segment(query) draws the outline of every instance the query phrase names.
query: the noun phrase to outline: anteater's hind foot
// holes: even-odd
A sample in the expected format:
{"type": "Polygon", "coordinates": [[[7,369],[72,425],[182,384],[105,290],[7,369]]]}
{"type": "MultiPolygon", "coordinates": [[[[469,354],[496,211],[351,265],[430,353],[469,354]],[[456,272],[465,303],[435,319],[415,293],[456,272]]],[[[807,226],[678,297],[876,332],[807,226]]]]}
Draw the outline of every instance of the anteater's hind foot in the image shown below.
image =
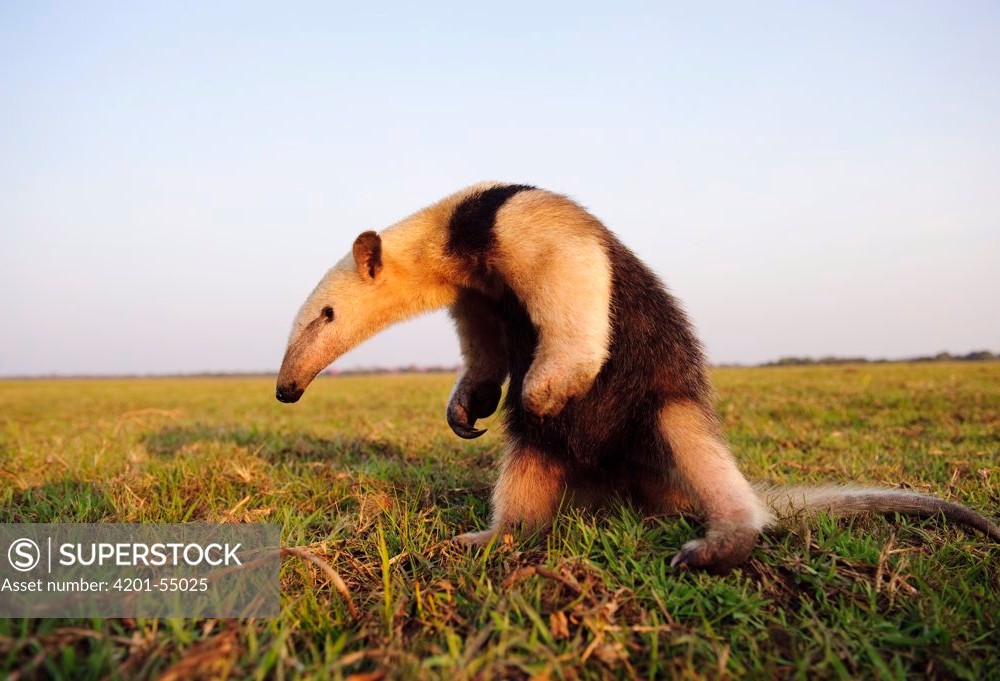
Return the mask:
{"type": "Polygon", "coordinates": [[[517,532],[525,536],[548,529],[566,491],[564,469],[541,453],[529,447],[511,445],[505,453],[501,462],[499,477],[493,491],[493,512],[491,525],[487,530],[459,535],[454,541],[469,546],[485,546],[497,535],[517,532]]]}
{"type": "Polygon", "coordinates": [[[724,574],[743,563],[749,556],[761,533],[751,526],[737,524],[730,527],[712,526],[704,538],[690,541],[684,544],[681,549],[671,560],[671,567],[703,569],[713,574],[724,574]]]}
{"type": "Polygon", "coordinates": [[[714,421],[704,408],[692,401],[676,401],[666,405],[661,412],[661,429],[671,449],[676,484],[688,492],[692,503],[707,520],[708,530],[705,537],[686,543],[671,562],[672,566],[699,568],[718,574],[725,573],[744,562],[749,556],[770,516],[746,479],[739,470],[714,421]]]}

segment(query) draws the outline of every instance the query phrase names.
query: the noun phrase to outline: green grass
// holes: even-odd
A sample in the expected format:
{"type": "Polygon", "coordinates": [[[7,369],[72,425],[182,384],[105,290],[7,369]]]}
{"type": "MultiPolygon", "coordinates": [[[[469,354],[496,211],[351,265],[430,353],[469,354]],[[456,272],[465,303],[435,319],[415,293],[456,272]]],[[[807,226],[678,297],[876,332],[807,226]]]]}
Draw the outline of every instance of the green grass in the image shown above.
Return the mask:
{"type": "MultiPolygon", "coordinates": [[[[105,522],[264,521],[281,524],[285,545],[310,546],[343,576],[360,612],[356,622],[320,570],[308,562],[286,557],[282,568],[283,614],[274,620],[0,620],[0,670],[60,678],[154,678],[166,671],[182,679],[198,668],[207,676],[336,678],[365,673],[394,677],[703,678],[1000,678],[1000,548],[936,519],[822,518],[764,538],[745,567],[724,578],[672,571],[669,557],[701,528],[684,520],[644,517],[621,505],[600,513],[563,512],[549,536],[472,552],[455,547],[447,539],[486,523],[492,470],[501,444],[496,430],[471,443],[453,437],[442,415],[452,376],[433,375],[321,379],[295,407],[274,402],[272,381],[259,379],[0,381],[0,520],[7,522],[105,522]]],[[[781,483],[830,481],[912,486],[1000,516],[1000,363],[717,370],[714,374],[726,431],[748,475],[781,483]]]]}

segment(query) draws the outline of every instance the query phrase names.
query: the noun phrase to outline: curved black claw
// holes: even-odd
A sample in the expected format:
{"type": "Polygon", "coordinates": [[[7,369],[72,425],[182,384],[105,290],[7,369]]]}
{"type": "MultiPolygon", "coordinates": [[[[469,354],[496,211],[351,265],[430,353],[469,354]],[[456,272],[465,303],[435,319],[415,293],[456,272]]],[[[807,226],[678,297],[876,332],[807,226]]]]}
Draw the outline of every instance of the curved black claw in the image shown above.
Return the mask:
{"type": "Polygon", "coordinates": [[[487,429],[477,429],[472,427],[475,423],[475,418],[471,418],[471,423],[465,408],[453,401],[448,407],[447,412],[447,422],[455,434],[464,439],[474,439],[479,437],[485,433],[487,429]]]}

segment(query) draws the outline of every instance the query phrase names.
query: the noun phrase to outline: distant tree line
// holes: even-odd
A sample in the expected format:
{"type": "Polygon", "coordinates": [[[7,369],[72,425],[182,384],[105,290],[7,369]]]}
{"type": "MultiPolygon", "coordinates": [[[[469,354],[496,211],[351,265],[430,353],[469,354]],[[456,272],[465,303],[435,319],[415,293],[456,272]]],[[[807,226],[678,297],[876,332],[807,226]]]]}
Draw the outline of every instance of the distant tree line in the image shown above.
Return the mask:
{"type": "MultiPolygon", "coordinates": [[[[946,352],[942,352],[932,355],[900,359],[826,356],[818,358],[808,357],[784,357],[757,365],[765,367],[827,365],[904,363],[911,362],[985,361],[1000,360],[1000,354],[984,350],[957,355],[946,352]]],[[[410,365],[401,367],[360,367],[344,369],[328,369],[323,375],[336,376],[395,374],[452,373],[461,372],[461,365],[429,365],[425,366],[410,365]]],[[[719,365],[723,366],[741,366],[739,365],[719,365]]]]}
{"type": "Polygon", "coordinates": [[[759,366],[792,366],[815,365],[866,364],[870,363],[877,364],[897,362],[937,362],[960,361],[979,361],[1000,360],[1000,354],[984,350],[980,350],[961,355],[954,355],[948,352],[942,352],[932,355],[895,360],[884,359],[871,359],[863,357],[842,357],[830,356],[818,358],[804,357],[784,357],[774,361],[764,363],[759,366]]]}

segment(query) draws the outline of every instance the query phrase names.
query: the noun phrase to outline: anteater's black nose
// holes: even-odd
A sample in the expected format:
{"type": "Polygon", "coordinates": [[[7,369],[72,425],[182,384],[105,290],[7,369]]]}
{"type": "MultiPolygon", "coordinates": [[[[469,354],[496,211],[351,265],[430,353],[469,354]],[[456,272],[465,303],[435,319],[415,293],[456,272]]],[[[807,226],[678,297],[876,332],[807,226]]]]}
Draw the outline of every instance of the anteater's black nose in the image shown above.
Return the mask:
{"type": "Polygon", "coordinates": [[[292,403],[297,402],[305,390],[297,388],[295,381],[285,386],[277,386],[275,395],[278,401],[285,403],[292,403]]]}

